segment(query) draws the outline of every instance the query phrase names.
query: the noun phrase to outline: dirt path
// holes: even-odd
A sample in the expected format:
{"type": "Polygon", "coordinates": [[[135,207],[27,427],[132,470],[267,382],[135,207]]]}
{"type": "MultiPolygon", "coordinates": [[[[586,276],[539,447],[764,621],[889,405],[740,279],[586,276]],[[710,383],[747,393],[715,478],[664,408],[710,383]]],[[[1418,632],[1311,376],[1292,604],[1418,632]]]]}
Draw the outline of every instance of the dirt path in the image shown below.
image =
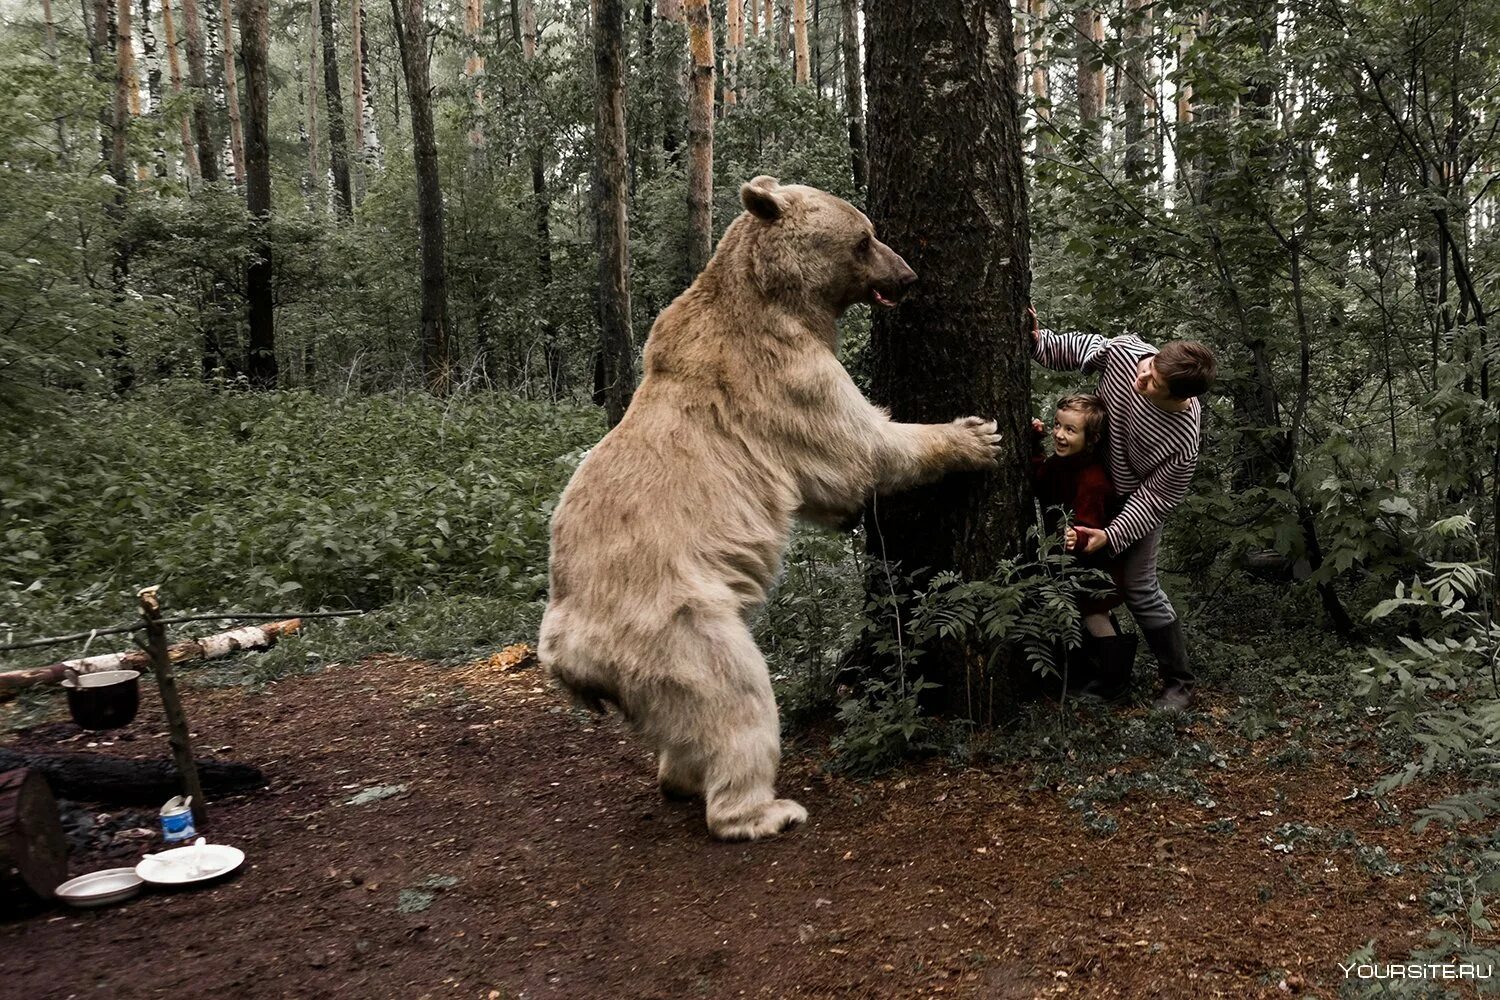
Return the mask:
{"type": "MultiPolygon", "coordinates": [[[[282,682],[259,694],[236,689],[193,689],[188,700],[200,746],[263,766],[274,781],[268,792],[215,806],[213,838],[245,848],[250,862],[231,882],[198,892],[152,895],[103,911],[59,911],[0,926],[0,997],[29,998],[81,996],[597,998],[772,997],[1174,997],[1334,995],[1341,977],[1336,963],[1373,937],[1382,955],[1404,956],[1429,921],[1413,862],[1443,842],[1436,830],[1416,839],[1402,826],[1380,825],[1368,800],[1339,801],[1361,777],[1318,765],[1276,773],[1247,757],[1210,772],[1213,806],[1131,793],[1110,807],[1119,827],[1106,837],[1088,832],[1064,791],[1028,791],[1025,769],[963,770],[929,763],[895,779],[864,784],[821,774],[809,753],[790,750],[781,787],[810,808],[810,825],[786,838],[749,846],[709,842],[698,806],[662,803],[645,753],[610,720],[598,724],[566,710],[533,668],[512,673],[481,665],[455,668],[388,658],[282,682]],[[1296,845],[1282,854],[1275,830],[1292,821],[1354,832],[1365,847],[1381,846],[1405,873],[1381,876],[1357,860],[1354,847],[1296,845]],[[346,801],[373,786],[406,786],[392,796],[355,806],[346,801]]],[[[111,752],[165,753],[152,699],[110,748],[111,752]]],[[[24,734],[22,746],[81,748],[88,737],[60,722],[24,734]]],[[[108,851],[131,861],[154,844],[121,841],[108,851]]],[[[106,866],[104,857],[73,858],[74,873],[106,866]]]]}

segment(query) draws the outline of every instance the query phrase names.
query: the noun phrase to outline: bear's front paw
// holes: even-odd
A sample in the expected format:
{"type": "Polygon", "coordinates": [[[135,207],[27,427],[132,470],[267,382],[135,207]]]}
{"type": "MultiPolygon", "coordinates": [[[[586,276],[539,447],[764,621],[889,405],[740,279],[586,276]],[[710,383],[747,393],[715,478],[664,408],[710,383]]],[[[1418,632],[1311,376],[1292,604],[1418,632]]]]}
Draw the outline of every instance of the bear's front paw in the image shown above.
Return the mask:
{"type": "Polygon", "coordinates": [[[996,421],[971,416],[954,420],[950,426],[955,430],[954,467],[966,469],[988,469],[999,465],[1001,439],[996,421]]]}

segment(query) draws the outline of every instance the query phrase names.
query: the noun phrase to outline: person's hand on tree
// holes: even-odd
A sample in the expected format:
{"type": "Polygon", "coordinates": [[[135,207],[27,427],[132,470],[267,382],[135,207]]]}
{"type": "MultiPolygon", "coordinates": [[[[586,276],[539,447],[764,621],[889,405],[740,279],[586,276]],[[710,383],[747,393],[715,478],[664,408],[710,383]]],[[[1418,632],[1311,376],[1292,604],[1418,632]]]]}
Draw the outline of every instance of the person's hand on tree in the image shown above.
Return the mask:
{"type": "Polygon", "coordinates": [[[1027,304],[1025,319],[1033,347],[1039,342],[1039,320],[1034,305],[1027,304]]]}
{"type": "Polygon", "coordinates": [[[1045,426],[1039,418],[1034,417],[1031,421],[1031,427],[1033,432],[1036,436],[1041,437],[1045,435],[1045,426]]]}
{"type": "Polygon", "coordinates": [[[1081,554],[1092,554],[1105,546],[1108,540],[1106,530],[1093,528],[1080,525],[1068,530],[1071,541],[1070,550],[1077,551],[1081,550],[1081,554]]]}

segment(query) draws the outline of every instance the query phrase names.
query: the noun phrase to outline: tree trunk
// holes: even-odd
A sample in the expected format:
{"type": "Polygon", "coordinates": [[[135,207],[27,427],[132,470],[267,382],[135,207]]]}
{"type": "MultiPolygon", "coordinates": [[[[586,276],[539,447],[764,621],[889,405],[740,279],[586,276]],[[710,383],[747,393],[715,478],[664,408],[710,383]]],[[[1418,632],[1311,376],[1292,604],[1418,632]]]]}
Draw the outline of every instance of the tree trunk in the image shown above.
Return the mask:
{"type": "Polygon", "coordinates": [[[322,200],[324,188],[319,143],[318,108],[320,64],[318,56],[321,42],[319,3],[315,0],[309,3],[309,32],[307,72],[308,90],[306,97],[306,114],[305,129],[307,134],[308,180],[305,193],[310,205],[315,206],[322,200]]]}
{"type": "MultiPolygon", "coordinates": [[[[549,388],[554,399],[563,397],[567,391],[566,359],[551,311],[552,259],[550,245],[550,203],[546,181],[544,144],[540,136],[530,136],[534,224],[539,285],[542,291],[542,320],[549,388]]],[[[524,59],[532,73],[527,79],[535,86],[540,84],[534,75],[537,41],[537,22],[533,0],[513,0],[513,28],[524,59]]],[[[649,16],[649,4],[642,9],[649,16]]]]}
{"type": "Polygon", "coordinates": [[[845,103],[853,179],[857,189],[863,191],[867,186],[868,178],[863,99],[863,75],[861,67],[861,50],[858,11],[859,0],[841,0],[842,20],[842,49],[846,92],[845,103]]]}
{"type": "Polygon", "coordinates": [[[230,0],[222,0],[223,50],[225,91],[231,138],[231,156],[235,185],[243,187],[246,181],[244,139],[237,80],[233,26],[234,20],[230,0]]]}
{"type": "MultiPolygon", "coordinates": [[[[904,572],[954,570],[970,580],[992,574],[1002,560],[1020,553],[1029,519],[1030,354],[1020,321],[1030,293],[1028,224],[1010,9],[985,0],[884,0],[870,6],[867,28],[871,142],[870,213],[876,232],[911,263],[920,281],[896,309],[878,311],[871,332],[871,397],[900,421],[939,422],[973,414],[996,417],[1009,451],[995,473],[950,475],[932,486],[877,500],[867,513],[871,555],[898,563],[904,572]]],[[[922,661],[925,677],[943,685],[938,696],[946,710],[986,719],[997,696],[975,651],[950,647],[929,650],[922,661]]]]}
{"type": "Polygon", "coordinates": [[[743,11],[741,0],[727,0],[724,61],[725,77],[722,99],[726,115],[731,106],[736,105],[738,98],[738,64],[743,32],[743,11]]]}
{"type": "MultiPolygon", "coordinates": [[[[181,781],[175,765],[171,760],[134,759],[106,754],[67,753],[35,753],[0,749],[0,769],[24,767],[46,780],[56,794],[69,799],[117,805],[156,805],[181,792],[181,781]]],[[[245,793],[265,786],[267,782],[261,769],[244,763],[197,760],[196,765],[205,793],[216,796],[245,793]]]]}
{"type": "MultiPolygon", "coordinates": [[[[324,89],[327,104],[330,164],[333,176],[335,200],[339,212],[346,217],[352,216],[352,199],[346,134],[334,31],[335,25],[331,0],[316,0],[319,6],[320,26],[323,50],[324,89]]],[[[423,36],[425,50],[425,32],[423,36]]]]}
{"type": "Polygon", "coordinates": [[[655,39],[655,48],[661,55],[660,79],[660,107],[662,119],[662,150],[669,163],[677,161],[676,154],[681,141],[683,120],[687,102],[685,85],[687,74],[685,59],[687,52],[685,21],[682,0],[657,0],[656,20],[661,24],[661,35],[655,39]]]}
{"type": "Polygon", "coordinates": [[[0,764],[0,834],[0,914],[31,910],[38,902],[45,904],[52,902],[54,889],[67,878],[67,847],[56,801],[45,777],[37,771],[11,765],[11,770],[0,764]]]}
{"type": "MultiPolygon", "coordinates": [[[[373,92],[370,76],[367,38],[364,29],[363,0],[353,0],[351,13],[354,67],[352,77],[355,90],[354,101],[354,116],[356,127],[356,155],[362,165],[361,176],[370,170],[381,170],[383,159],[375,115],[373,92]]],[[[358,196],[362,198],[363,184],[358,196]]]]}
{"type": "Polygon", "coordinates": [[[625,105],[623,70],[623,0],[591,0],[596,100],[596,112],[594,197],[598,231],[598,305],[600,317],[600,346],[596,371],[596,391],[602,392],[609,426],[613,427],[622,419],[635,386],[630,305],[628,246],[625,105]]]}
{"type": "Polygon", "coordinates": [[[267,390],[276,389],[278,374],[275,340],[272,286],[272,252],[269,234],[272,207],[271,198],[269,115],[268,38],[269,21],[268,0],[240,0],[240,31],[245,70],[249,127],[245,153],[247,210],[252,220],[251,254],[246,271],[246,293],[249,329],[247,374],[252,385],[267,390]]]}
{"type": "MultiPolygon", "coordinates": [[[[482,121],[484,98],[481,79],[484,74],[484,59],[478,49],[479,37],[483,27],[483,11],[482,0],[465,0],[464,34],[469,46],[469,53],[464,66],[465,87],[471,98],[470,109],[471,127],[469,131],[469,140],[472,151],[479,149],[486,145],[482,121]]],[[[359,106],[356,99],[356,122],[359,117],[359,106]]]]}
{"type": "Polygon", "coordinates": [[[792,0],[792,14],[794,34],[794,83],[806,86],[809,82],[809,59],[806,0],[792,0]]]}
{"type": "Polygon", "coordinates": [[[688,114],[688,152],[687,187],[688,209],[687,284],[705,267],[712,253],[712,195],[714,62],[712,30],[708,0],[686,0],[685,5],[692,70],[688,114]]]}
{"type": "Polygon", "coordinates": [[[208,83],[203,35],[198,12],[198,0],[182,0],[186,35],[189,84],[192,90],[192,118],[197,147],[197,158],[199,173],[205,182],[212,183],[218,180],[218,169],[208,110],[208,83]]]}
{"type": "MultiPolygon", "coordinates": [[[[129,182],[127,141],[130,97],[135,85],[134,64],[129,0],[120,0],[116,13],[115,61],[116,69],[111,121],[110,172],[115,184],[114,196],[108,209],[115,226],[111,279],[114,299],[118,308],[125,298],[131,255],[131,244],[124,225],[129,182]]],[[[110,360],[116,393],[123,393],[134,385],[134,376],[129,347],[123,330],[117,326],[113,334],[110,360]]]]}
{"type": "Polygon", "coordinates": [[[392,0],[409,100],[417,182],[418,209],[422,264],[421,342],[423,371],[429,390],[440,397],[451,390],[452,371],[450,347],[447,334],[444,219],[434,122],[432,113],[426,21],[421,0],[392,0]]]}
{"type": "MultiPolygon", "coordinates": [[[[43,0],[45,49],[55,73],[60,70],[60,55],[51,0],[43,0]]],[[[65,116],[60,112],[53,117],[57,141],[58,160],[65,163],[68,158],[68,148],[65,116]]]]}
{"type": "Polygon", "coordinates": [[[1098,47],[1102,28],[1102,18],[1098,11],[1087,7],[1078,7],[1074,15],[1074,35],[1077,66],[1077,99],[1081,124],[1089,125],[1097,121],[1102,112],[1104,103],[1104,77],[1101,54],[1098,47]]]}
{"type": "MultiPolygon", "coordinates": [[[[182,89],[182,76],[177,47],[177,36],[171,8],[171,0],[162,0],[162,15],[168,59],[171,92],[174,97],[180,94],[182,89]]],[[[184,159],[184,166],[190,190],[195,190],[201,177],[197,152],[192,139],[188,113],[184,113],[180,120],[180,128],[184,159]]]]}
{"type": "Polygon", "coordinates": [[[1030,0],[1032,19],[1031,42],[1031,87],[1036,117],[1036,148],[1039,153],[1048,153],[1052,147],[1051,113],[1046,66],[1046,42],[1047,0],[1030,0]]]}
{"type": "Polygon", "coordinates": [[[1152,15],[1147,0],[1129,0],[1129,8],[1124,29],[1125,57],[1125,78],[1122,82],[1125,114],[1125,143],[1124,166],[1126,177],[1137,182],[1148,174],[1153,158],[1147,140],[1149,125],[1146,119],[1148,96],[1148,61],[1152,31],[1152,15]]]}

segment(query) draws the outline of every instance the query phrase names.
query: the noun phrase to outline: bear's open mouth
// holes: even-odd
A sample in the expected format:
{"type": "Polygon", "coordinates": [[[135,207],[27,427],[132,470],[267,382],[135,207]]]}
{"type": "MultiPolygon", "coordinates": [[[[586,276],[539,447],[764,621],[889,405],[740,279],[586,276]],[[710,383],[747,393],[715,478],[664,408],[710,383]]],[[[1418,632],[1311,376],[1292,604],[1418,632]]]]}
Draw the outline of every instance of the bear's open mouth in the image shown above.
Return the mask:
{"type": "Polygon", "coordinates": [[[873,299],[876,304],[889,308],[895,307],[896,303],[893,299],[889,298],[881,293],[880,289],[872,287],[871,294],[873,299]]]}

